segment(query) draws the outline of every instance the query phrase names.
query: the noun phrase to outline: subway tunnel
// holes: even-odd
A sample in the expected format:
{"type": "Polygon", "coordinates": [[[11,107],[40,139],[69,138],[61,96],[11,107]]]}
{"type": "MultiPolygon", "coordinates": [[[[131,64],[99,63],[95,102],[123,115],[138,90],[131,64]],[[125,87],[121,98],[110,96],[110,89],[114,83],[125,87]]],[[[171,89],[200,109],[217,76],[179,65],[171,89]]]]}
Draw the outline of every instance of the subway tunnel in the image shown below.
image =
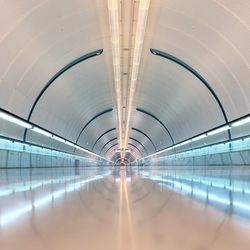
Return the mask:
{"type": "Polygon", "coordinates": [[[22,0],[0,0],[0,250],[62,250],[66,249],[111,250],[250,250],[250,31],[250,0],[22,0]]]}

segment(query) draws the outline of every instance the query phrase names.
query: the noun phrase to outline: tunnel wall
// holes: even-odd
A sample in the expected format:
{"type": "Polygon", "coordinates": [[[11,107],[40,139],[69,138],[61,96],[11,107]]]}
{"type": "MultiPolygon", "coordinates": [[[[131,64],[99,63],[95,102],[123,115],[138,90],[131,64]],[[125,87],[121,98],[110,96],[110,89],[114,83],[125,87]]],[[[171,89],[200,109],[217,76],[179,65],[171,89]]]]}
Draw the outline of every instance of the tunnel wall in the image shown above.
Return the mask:
{"type": "Polygon", "coordinates": [[[145,162],[144,165],[170,166],[212,166],[219,165],[223,166],[236,165],[250,165],[250,150],[246,150],[242,151],[232,152],[206,155],[189,157],[178,158],[174,158],[174,157],[166,159],[167,158],[152,161],[148,162],[145,162]]]}
{"type": "Polygon", "coordinates": [[[72,167],[76,166],[79,167],[86,166],[90,166],[94,164],[88,161],[78,159],[62,157],[45,155],[32,153],[20,152],[9,150],[0,149],[0,168],[7,168],[28,167],[72,167]]]}

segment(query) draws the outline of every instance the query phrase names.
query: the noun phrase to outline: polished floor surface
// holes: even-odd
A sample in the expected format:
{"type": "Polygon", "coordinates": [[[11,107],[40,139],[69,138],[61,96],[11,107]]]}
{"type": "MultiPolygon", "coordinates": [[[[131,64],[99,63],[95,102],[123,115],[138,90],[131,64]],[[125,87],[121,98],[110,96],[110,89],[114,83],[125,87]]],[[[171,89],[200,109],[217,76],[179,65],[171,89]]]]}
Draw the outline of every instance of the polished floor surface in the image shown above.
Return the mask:
{"type": "MultiPolygon", "coordinates": [[[[130,177],[123,175],[117,177],[111,175],[88,182],[72,192],[65,192],[55,198],[36,207],[33,203],[32,210],[21,213],[8,223],[1,225],[0,232],[0,249],[7,250],[64,250],[68,249],[109,250],[190,250],[250,250],[250,223],[239,217],[229,215],[215,208],[178,193],[151,180],[144,179],[137,175],[130,177]]],[[[5,214],[5,208],[16,206],[22,206],[27,202],[34,201],[38,191],[31,190],[0,198],[1,204],[1,215],[5,214]]],[[[39,195],[44,195],[51,187],[44,186],[39,195]]]]}

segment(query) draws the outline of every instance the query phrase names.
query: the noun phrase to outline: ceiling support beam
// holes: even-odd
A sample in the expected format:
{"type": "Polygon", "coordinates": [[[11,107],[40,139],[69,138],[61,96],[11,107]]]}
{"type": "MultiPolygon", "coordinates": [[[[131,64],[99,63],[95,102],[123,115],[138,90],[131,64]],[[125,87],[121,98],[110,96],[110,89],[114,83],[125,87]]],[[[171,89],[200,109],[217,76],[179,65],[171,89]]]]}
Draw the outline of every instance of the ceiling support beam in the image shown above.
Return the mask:
{"type": "MultiPolygon", "coordinates": [[[[187,70],[191,73],[202,82],[202,83],[207,89],[213,97],[217,103],[225,121],[225,123],[228,123],[228,118],[222,103],[214,90],[211,86],[207,81],[207,80],[200,75],[195,69],[188,64],[176,57],[168,53],[158,50],[151,48],[150,51],[153,55],[159,56],[171,61],[179,65],[187,70]]],[[[229,130],[228,133],[229,140],[231,140],[231,133],[229,130]]]]}
{"type": "Polygon", "coordinates": [[[136,108],[136,110],[145,114],[151,117],[163,126],[165,130],[169,136],[173,145],[175,144],[175,143],[171,134],[169,130],[161,120],[154,115],[149,112],[144,110],[140,108],[136,108]]]}
{"type": "Polygon", "coordinates": [[[131,129],[137,132],[138,132],[143,135],[150,141],[154,148],[155,152],[157,151],[156,147],[154,143],[150,137],[144,132],[136,128],[133,128],[131,129]]]}
{"type": "MultiPolygon", "coordinates": [[[[93,57],[101,55],[103,53],[103,49],[99,49],[99,50],[94,51],[86,54],[72,61],[59,70],[45,85],[36,98],[31,108],[28,116],[27,121],[30,121],[33,113],[38,103],[42,97],[48,89],[55,81],[57,79],[66,72],[73,67],[80,63],[93,57]]],[[[26,141],[27,131],[27,129],[25,129],[23,139],[23,141],[26,141]]]]}
{"type": "Polygon", "coordinates": [[[77,144],[81,136],[84,131],[88,126],[88,125],[94,121],[94,120],[103,115],[112,111],[113,109],[111,108],[106,110],[105,110],[99,113],[89,120],[84,126],[80,132],[77,138],[76,143],[77,144]]]}

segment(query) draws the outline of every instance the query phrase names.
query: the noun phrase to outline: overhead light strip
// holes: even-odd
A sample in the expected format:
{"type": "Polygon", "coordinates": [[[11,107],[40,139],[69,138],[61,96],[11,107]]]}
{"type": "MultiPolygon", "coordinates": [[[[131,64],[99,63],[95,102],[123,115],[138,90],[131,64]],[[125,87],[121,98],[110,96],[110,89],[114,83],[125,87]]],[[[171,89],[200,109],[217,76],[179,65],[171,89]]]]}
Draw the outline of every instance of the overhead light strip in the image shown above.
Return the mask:
{"type": "Polygon", "coordinates": [[[122,148],[122,140],[123,142],[122,135],[122,97],[121,76],[121,64],[120,59],[121,61],[120,48],[120,38],[119,5],[119,1],[117,0],[108,0],[109,19],[112,49],[113,64],[114,72],[114,82],[116,98],[117,106],[118,126],[119,140],[120,148],[122,148]]]}
{"type": "Polygon", "coordinates": [[[249,116],[247,117],[246,117],[237,121],[233,122],[231,125],[232,127],[236,127],[244,125],[248,123],[250,123],[250,116],[249,116]]]}
{"type": "Polygon", "coordinates": [[[250,115],[248,115],[241,118],[235,120],[231,122],[226,125],[223,125],[210,131],[199,135],[190,139],[184,141],[157,152],[143,158],[141,159],[146,159],[166,152],[181,146],[206,138],[206,137],[215,135],[226,131],[232,128],[242,126],[247,124],[250,123],[250,115]]]}
{"type": "Polygon", "coordinates": [[[229,130],[230,128],[230,126],[228,125],[221,127],[217,129],[211,131],[206,134],[209,136],[213,135],[229,130]]]}
{"type": "Polygon", "coordinates": [[[47,137],[52,137],[52,134],[42,129],[35,127],[33,127],[32,130],[37,133],[38,133],[47,137]]]}
{"type": "Polygon", "coordinates": [[[130,79],[130,83],[128,99],[128,105],[126,121],[124,139],[123,148],[127,148],[128,136],[129,129],[130,123],[134,97],[138,75],[140,62],[141,58],[143,44],[148,13],[150,2],[150,0],[140,0],[139,5],[138,15],[135,40],[134,45],[133,59],[130,79]]]}
{"type": "Polygon", "coordinates": [[[107,159],[84,148],[59,136],[49,132],[44,129],[33,124],[24,120],[24,119],[18,117],[9,113],[0,110],[0,119],[2,119],[15,124],[19,126],[24,127],[42,135],[63,143],[78,149],[84,152],[94,156],[105,160],[108,161],[107,159]]]}
{"type": "Polygon", "coordinates": [[[1,118],[15,124],[28,129],[31,129],[32,127],[29,123],[21,120],[4,112],[0,111],[0,118],[1,118]]]}

